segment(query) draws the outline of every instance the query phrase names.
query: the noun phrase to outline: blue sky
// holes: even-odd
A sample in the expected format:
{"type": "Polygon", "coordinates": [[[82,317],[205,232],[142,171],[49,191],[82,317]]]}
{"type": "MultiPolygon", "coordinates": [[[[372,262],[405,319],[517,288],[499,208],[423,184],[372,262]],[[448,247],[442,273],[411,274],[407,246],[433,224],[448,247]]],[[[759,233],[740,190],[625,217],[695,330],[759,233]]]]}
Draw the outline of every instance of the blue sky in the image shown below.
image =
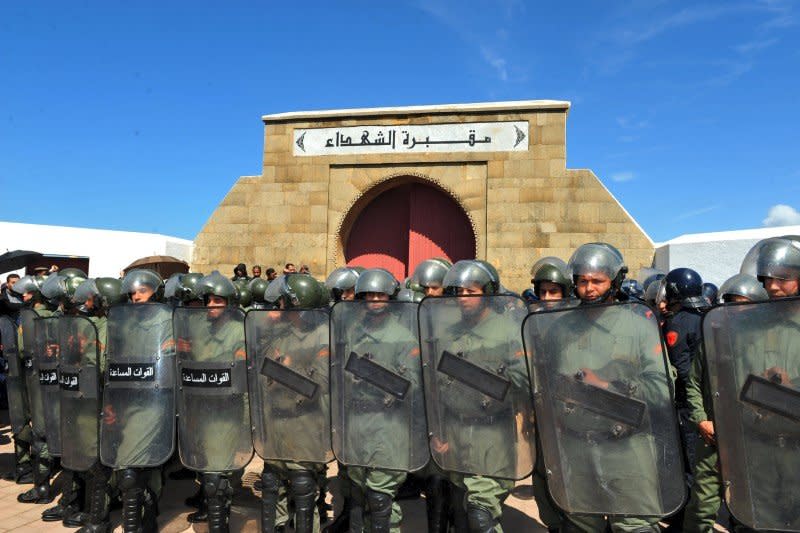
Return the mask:
{"type": "Polygon", "coordinates": [[[239,176],[260,174],[263,138],[262,114],[302,110],[554,98],[573,102],[567,126],[567,167],[592,169],[656,242],[687,233],[759,227],[766,223],[800,223],[800,162],[797,158],[800,120],[800,3],[779,0],[706,3],[651,1],[615,2],[430,1],[412,2],[95,2],[63,1],[2,2],[0,13],[0,220],[164,233],[192,239],[239,176]]]}

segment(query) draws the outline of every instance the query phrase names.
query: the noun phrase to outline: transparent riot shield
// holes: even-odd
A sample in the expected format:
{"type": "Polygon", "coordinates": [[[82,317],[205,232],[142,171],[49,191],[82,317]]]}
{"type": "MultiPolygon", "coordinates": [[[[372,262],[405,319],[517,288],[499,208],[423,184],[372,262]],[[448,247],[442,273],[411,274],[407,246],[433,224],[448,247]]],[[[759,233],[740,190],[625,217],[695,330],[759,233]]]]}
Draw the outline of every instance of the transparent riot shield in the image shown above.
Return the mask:
{"type": "Polygon", "coordinates": [[[19,344],[20,358],[26,387],[31,425],[34,434],[41,439],[45,439],[46,435],[44,412],[39,376],[35,325],[35,321],[39,318],[39,314],[32,309],[22,309],[20,313],[20,329],[21,335],[18,340],[19,344]]]}
{"type": "Polygon", "coordinates": [[[430,452],[435,462],[444,470],[503,479],[521,479],[531,473],[535,445],[534,424],[528,375],[523,355],[521,325],[527,311],[525,301],[514,295],[496,295],[431,298],[426,298],[420,303],[419,314],[420,344],[423,362],[430,452]]]}
{"type": "Polygon", "coordinates": [[[727,503],[733,515],[741,522],[757,530],[800,531],[800,299],[792,298],[749,304],[732,304],[714,308],[703,319],[703,331],[707,370],[713,401],[715,433],[727,503]]]}
{"type": "Polygon", "coordinates": [[[45,434],[49,452],[53,456],[61,456],[60,398],[59,377],[59,355],[60,349],[58,337],[58,327],[59,317],[40,317],[34,321],[35,339],[39,383],[41,395],[45,427],[45,434]]]}
{"type": "Polygon", "coordinates": [[[27,394],[17,341],[17,334],[18,326],[11,317],[3,315],[0,319],[0,345],[2,349],[2,354],[7,362],[6,386],[8,398],[10,423],[13,434],[19,434],[27,424],[29,419],[29,410],[27,394]]]}
{"type": "Polygon", "coordinates": [[[227,307],[177,307],[173,314],[173,327],[176,340],[178,379],[178,444],[181,462],[190,469],[203,472],[226,472],[240,469],[247,465],[253,454],[247,393],[247,376],[244,334],[244,312],[237,308],[227,307]]]}
{"type": "Polygon", "coordinates": [[[583,305],[576,308],[530,314],[523,324],[523,337],[531,375],[538,429],[550,492],[556,504],[566,512],[580,514],[630,515],[648,517],[666,516],[677,510],[685,499],[681,446],[664,350],[657,321],[645,304],[629,302],[609,305],[583,305]]]}
{"type": "Polygon", "coordinates": [[[70,470],[82,472],[89,470],[99,459],[99,417],[101,410],[100,380],[101,376],[99,360],[101,344],[105,342],[99,338],[97,327],[89,318],[77,316],[65,316],[58,319],[58,341],[60,349],[59,377],[60,391],[62,452],[61,463],[70,470]]]}
{"type": "Polygon", "coordinates": [[[332,460],[330,423],[329,368],[329,316],[327,310],[291,310],[255,310],[248,312],[245,322],[248,358],[249,379],[253,426],[253,439],[258,455],[266,460],[279,460],[301,462],[326,463],[332,460]]]}
{"type": "Polygon", "coordinates": [[[100,451],[102,463],[113,468],[155,467],[165,463],[174,452],[175,418],[175,343],[172,331],[172,308],[164,304],[144,303],[112,306],[108,314],[107,368],[104,376],[103,405],[100,436],[100,451]]]}
{"type": "Polygon", "coordinates": [[[330,376],[332,443],[335,456],[342,464],[411,472],[423,468],[429,459],[416,318],[417,304],[406,302],[380,302],[360,300],[337,302],[331,310],[331,371],[330,376]]]}

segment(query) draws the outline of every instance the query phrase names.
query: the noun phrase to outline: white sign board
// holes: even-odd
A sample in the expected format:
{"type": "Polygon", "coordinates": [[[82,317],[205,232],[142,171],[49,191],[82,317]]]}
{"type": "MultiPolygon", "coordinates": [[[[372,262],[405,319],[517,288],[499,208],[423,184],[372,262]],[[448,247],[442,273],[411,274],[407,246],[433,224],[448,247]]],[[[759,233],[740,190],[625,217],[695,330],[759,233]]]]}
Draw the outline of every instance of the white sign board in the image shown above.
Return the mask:
{"type": "Polygon", "coordinates": [[[385,126],[376,125],[335,128],[294,129],[294,156],[330,156],[364,154],[481,152],[528,151],[528,121],[502,122],[385,126]]]}

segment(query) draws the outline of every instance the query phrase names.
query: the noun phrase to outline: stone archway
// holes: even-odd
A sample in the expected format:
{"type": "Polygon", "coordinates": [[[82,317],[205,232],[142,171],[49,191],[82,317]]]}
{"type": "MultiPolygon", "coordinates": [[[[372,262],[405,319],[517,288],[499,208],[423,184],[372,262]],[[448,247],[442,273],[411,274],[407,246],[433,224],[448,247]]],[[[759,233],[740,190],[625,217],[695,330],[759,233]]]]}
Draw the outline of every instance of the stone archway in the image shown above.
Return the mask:
{"type": "Polygon", "coordinates": [[[345,260],[348,265],[385,268],[401,280],[408,276],[421,261],[434,256],[444,257],[452,261],[475,258],[476,242],[474,232],[468,216],[462,207],[447,193],[427,182],[409,177],[400,177],[387,183],[364,205],[354,206],[345,218],[342,235],[345,260]]]}

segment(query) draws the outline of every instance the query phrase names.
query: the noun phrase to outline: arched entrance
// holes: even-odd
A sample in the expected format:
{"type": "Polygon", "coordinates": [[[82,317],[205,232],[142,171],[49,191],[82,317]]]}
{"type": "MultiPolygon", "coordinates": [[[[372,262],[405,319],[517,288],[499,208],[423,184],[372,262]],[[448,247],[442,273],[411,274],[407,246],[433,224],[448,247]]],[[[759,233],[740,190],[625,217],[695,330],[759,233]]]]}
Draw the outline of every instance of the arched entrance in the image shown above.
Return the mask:
{"type": "Polygon", "coordinates": [[[420,182],[406,182],[378,194],[359,212],[352,223],[344,245],[345,259],[348,265],[371,268],[384,267],[401,280],[408,276],[421,261],[434,256],[445,257],[452,261],[475,258],[475,237],[469,218],[457,202],[447,194],[436,187],[420,182]]]}

